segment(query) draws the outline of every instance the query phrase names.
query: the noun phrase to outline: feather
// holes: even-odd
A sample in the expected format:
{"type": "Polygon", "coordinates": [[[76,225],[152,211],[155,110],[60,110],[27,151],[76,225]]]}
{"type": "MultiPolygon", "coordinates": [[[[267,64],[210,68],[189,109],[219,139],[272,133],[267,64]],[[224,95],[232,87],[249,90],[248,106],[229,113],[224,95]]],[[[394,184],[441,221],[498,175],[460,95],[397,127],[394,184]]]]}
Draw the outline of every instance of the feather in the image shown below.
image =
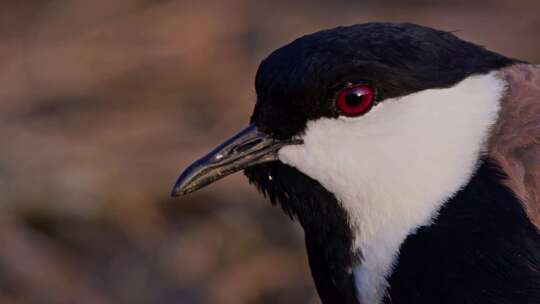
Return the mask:
{"type": "Polygon", "coordinates": [[[500,75],[508,84],[506,93],[501,102],[501,107],[498,121],[493,127],[488,144],[488,156],[497,162],[506,175],[504,183],[520,199],[529,218],[536,227],[540,229],[540,65],[517,64],[501,70],[500,75]]]}

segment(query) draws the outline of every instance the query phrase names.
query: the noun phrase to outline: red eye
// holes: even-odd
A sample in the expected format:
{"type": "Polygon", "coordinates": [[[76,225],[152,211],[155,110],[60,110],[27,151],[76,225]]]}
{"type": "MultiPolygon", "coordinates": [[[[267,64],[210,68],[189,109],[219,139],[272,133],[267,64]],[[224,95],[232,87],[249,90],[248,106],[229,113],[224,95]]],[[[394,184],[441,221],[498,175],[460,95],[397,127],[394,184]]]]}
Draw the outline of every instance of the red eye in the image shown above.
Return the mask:
{"type": "Polygon", "coordinates": [[[336,106],[344,115],[349,116],[358,116],[363,114],[370,110],[373,104],[374,96],[374,92],[373,88],[367,85],[355,85],[357,86],[348,87],[341,90],[338,94],[336,100],[336,106]]]}

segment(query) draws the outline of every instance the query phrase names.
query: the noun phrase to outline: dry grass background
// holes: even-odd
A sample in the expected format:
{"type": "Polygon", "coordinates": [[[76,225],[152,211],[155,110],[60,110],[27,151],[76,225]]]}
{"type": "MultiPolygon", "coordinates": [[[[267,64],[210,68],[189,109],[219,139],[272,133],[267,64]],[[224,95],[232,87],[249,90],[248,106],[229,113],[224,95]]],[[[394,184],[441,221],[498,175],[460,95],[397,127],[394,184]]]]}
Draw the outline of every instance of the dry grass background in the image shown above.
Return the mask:
{"type": "Polygon", "coordinates": [[[259,61],[272,50],[305,33],[339,25],[375,21],[408,21],[456,31],[458,35],[510,56],[540,63],[540,2],[535,0],[434,1],[422,0],[320,1],[162,0],[26,1],[2,0],[0,10],[0,303],[316,303],[299,227],[258,196],[239,173],[189,197],[173,200],[167,195],[180,169],[247,123],[254,100],[253,79],[259,61]]]}

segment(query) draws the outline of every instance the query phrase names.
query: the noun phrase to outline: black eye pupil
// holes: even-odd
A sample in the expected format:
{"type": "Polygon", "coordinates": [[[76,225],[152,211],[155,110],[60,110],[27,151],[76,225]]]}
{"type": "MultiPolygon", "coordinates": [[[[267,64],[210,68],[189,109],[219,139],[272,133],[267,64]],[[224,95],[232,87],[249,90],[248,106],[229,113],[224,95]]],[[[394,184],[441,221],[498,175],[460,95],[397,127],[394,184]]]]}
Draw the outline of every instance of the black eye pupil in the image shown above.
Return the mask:
{"type": "Polygon", "coordinates": [[[352,107],[354,107],[359,106],[362,100],[362,95],[360,95],[352,93],[353,94],[347,94],[345,97],[345,102],[347,106],[352,107]]]}

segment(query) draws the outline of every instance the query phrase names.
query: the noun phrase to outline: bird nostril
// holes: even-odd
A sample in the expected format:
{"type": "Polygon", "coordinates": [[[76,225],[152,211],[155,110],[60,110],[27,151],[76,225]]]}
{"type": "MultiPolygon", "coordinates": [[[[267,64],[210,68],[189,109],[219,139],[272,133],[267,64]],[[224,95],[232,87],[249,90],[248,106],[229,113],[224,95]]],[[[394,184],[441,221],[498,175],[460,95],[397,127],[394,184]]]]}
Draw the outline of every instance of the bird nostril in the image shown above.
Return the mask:
{"type": "Polygon", "coordinates": [[[251,141],[249,141],[240,145],[235,149],[237,153],[238,152],[244,152],[249,150],[255,146],[261,143],[263,140],[259,138],[256,139],[251,141]]]}

